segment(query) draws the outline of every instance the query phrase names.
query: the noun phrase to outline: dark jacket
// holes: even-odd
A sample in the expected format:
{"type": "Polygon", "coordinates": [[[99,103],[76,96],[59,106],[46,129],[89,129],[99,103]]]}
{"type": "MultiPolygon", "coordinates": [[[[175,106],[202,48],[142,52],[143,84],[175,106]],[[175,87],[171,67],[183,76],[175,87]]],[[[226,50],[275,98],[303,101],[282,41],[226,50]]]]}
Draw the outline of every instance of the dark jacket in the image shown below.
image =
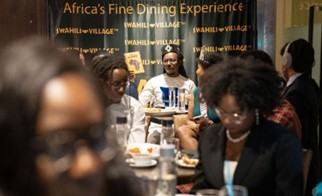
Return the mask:
{"type": "MultiPolygon", "coordinates": [[[[233,184],[247,187],[249,196],[263,196],[280,195],[301,196],[303,193],[303,152],[299,141],[294,134],[289,132],[283,127],[271,121],[261,119],[260,125],[252,127],[251,132],[246,141],[233,177],[233,184]]],[[[196,174],[194,180],[193,193],[200,189],[212,188],[219,189],[225,185],[223,172],[225,156],[226,135],[224,126],[218,124],[207,128],[201,135],[198,148],[200,160],[196,168],[196,174]]]]}
{"type": "Polygon", "coordinates": [[[312,195],[311,192],[312,188],[320,181],[320,161],[318,141],[318,135],[317,130],[319,117],[320,101],[320,91],[318,86],[315,81],[305,74],[303,74],[296,78],[292,84],[285,89],[283,96],[293,105],[300,120],[302,127],[302,140],[301,140],[303,148],[305,148],[313,150],[313,154],[310,168],[308,178],[307,187],[308,189],[306,195],[312,195]]]}

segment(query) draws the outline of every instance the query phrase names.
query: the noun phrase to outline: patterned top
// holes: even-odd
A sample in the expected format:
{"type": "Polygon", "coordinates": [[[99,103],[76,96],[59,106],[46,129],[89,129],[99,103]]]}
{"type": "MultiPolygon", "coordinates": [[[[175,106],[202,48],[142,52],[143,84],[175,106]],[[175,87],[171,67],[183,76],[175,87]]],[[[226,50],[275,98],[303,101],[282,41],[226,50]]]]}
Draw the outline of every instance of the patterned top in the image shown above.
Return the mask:
{"type": "Polygon", "coordinates": [[[273,121],[282,125],[289,130],[295,133],[298,138],[301,139],[301,130],[302,128],[301,123],[297,114],[296,113],[295,109],[291,103],[285,99],[284,98],[282,105],[279,107],[274,109],[274,115],[268,117],[268,119],[273,121]]]}

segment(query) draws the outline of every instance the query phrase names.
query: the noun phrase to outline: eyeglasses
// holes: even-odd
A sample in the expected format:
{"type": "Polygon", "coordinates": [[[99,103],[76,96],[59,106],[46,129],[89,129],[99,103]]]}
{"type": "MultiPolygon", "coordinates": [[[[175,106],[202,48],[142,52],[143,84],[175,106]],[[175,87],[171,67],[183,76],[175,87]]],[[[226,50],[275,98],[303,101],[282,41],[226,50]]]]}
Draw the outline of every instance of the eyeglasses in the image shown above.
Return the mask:
{"type": "Polygon", "coordinates": [[[165,59],[162,61],[164,65],[165,64],[169,62],[172,64],[178,61],[176,60],[178,59],[168,58],[170,59],[165,59]]]}
{"type": "Polygon", "coordinates": [[[110,84],[113,88],[118,89],[122,88],[121,87],[125,88],[129,86],[130,84],[130,82],[128,81],[124,82],[110,82],[110,84]]]}
{"type": "Polygon", "coordinates": [[[230,122],[237,125],[241,124],[244,119],[245,121],[245,119],[247,115],[247,113],[246,112],[240,113],[234,113],[230,114],[218,106],[217,107],[216,105],[215,110],[221,120],[224,120],[222,119],[228,118],[230,122]]]}
{"type": "Polygon", "coordinates": [[[43,136],[34,137],[31,142],[32,148],[36,153],[43,154],[47,155],[52,162],[54,167],[57,172],[63,172],[67,170],[70,166],[74,154],[77,148],[85,145],[95,153],[99,157],[106,162],[112,159],[115,154],[108,143],[108,139],[106,129],[104,124],[99,124],[93,126],[88,129],[82,130],[61,130],[53,131],[43,136]]]}

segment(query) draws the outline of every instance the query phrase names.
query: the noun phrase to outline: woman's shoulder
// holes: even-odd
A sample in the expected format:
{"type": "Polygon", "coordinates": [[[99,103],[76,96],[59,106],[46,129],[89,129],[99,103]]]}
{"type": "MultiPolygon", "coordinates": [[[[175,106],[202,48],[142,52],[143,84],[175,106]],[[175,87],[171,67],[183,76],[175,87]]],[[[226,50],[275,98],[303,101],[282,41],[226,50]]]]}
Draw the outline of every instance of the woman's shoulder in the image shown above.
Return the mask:
{"type": "Polygon", "coordinates": [[[200,137],[203,137],[210,138],[210,137],[222,135],[222,132],[223,134],[225,127],[224,129],[223,125],[220,123],[216,124],[213,124],[205,128],[201,133],[200,137]]]}

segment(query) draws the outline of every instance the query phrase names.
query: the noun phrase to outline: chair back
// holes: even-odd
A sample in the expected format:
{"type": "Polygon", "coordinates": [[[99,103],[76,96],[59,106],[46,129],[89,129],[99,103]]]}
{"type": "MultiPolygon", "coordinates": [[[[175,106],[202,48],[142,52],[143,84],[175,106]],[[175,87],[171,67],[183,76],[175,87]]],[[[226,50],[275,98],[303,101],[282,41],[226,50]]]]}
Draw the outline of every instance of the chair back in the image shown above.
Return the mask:
{"type": "Polygon", "coordinates": [[[188,117],[188,115],[186,114],[176,114],[178,115],[173,115],[173,119],[174,127],[175,132],[176,132],[178,128],[184,125],[187,125],[188,117]]]}

